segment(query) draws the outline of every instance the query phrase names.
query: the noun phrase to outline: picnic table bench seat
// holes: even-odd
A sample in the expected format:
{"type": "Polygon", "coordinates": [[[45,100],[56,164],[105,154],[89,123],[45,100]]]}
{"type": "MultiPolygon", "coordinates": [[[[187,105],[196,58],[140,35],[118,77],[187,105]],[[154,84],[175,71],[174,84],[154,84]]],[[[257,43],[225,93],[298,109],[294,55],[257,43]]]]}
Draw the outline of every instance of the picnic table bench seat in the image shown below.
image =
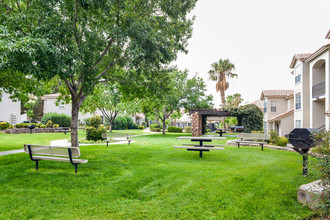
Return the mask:
{"type": "Polygon", "coordinates": [[[52,161],[65,162],[69,162],[73,165],[75,166],[75,173],[77,173],[77,166],[80,164],[87,163],[88,161],[89,160],[81,159],[75,159],[73,158],[78,158],[80,156],[80,152],[79,148],[73,147],[56,146],[40,145],[25,144],[24,147],[24,151],[29,154],[31,160],[36,162],[36,170],[38,170],[39,161],[44,160],[52,161]]]}
{"type": "Polygon", "coordinates": [[[224,148],[212,147],[206,147],[205,145],[201,147],[202,146],[196,145],[196,147],[192,147],[178,146],[174,146],[174,148],[181,148],[191,150],[199,150],[197,151],[203,150],[207,151],[212,150],[224,150],[224,148]]]}
{"type": "Polygon", "coordinates": [[[114,142],[117,141],[128,141],[129,146],[130,144],[133,140],[129,138],[133,137],[132,136],[132,135],[128,133],[102,133],[102,137],[107,143],[107,147],[109,143],[109,142],[114,141],[114,142]]]}
{"type": "MultiPolygon", "coordinates": [[[[223,147],[227,145],[216,145],[218,144],[207,145],[203,144],[203,146],[208,147],[213,147],[218,146],[216,147],[220,146],[218,147],[222,146],[223,147]]],[[[184,144],[186,143],[182,144],[182,145],[189,146],[196,146],[197,147],[201,145],[195,144],[184,144]]]]}

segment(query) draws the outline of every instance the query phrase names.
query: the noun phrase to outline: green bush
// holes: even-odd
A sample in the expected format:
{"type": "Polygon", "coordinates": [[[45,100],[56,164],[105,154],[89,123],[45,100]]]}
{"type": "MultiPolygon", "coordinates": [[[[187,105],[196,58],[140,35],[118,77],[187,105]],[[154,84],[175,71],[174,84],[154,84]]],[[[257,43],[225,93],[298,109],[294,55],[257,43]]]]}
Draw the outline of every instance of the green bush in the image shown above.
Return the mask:
{"type": "Polygon", "coordinates": [[[150,131],[159,132],[160,132],[160,125],[158,124],[153,124],[148,127],[150,127],[150,131]],[[159,131],[154,130],[157,129],[158,130],[159,128],[159,131]]]}
{"type": "Polygon", "coordinates": [[[254,130],[250,132],[253,133],[262,133],[264,132],[260,130],[256,131],[254,130]]]}
{"type": "Polygon", "coordinates": [[[160,132],[162,130],[159,128],[155,128],[151,131],[156,132],[160,132]]]}
{"type": "Polygon", "coordinates": [[[144,128],[144,126],[142,125],[138,125],[138,129],[143,130],[144,128]]]}
{"type": "Polygon", "coordinates": [[[276,131],[274,130],[269,132],[270,136],[270,140],[269,138],[270,143],[275,145],[276,143],[279,139],[279,137],[276,131]]]}
{"type": "Polygon", "coordinates": [[[40,123],[36,125],[38,126],[37,127],[39,128],[44,124],[40,123]]]}
{"type": "Polygon", "coordinates": [[[46,128],[46,125],[42,124],[41,124],[39,128],[46,128]]]}
{"type": "Polygon", "coordinates": [[[95,116],[91,117],[89,122],[91,127],[97,128],[101,125],[102,121],[101,116],[95,116]]]}
{"type": "Polygon", "coordinates": [[[263,124],[263,113],[256,105],[252,104],[248,104],[239,107],[231,113],[233,113],[237,117],[239,122],[241,122],[241,125],[244,126],[244,132],[248,133],[252,131],[253,130],[262,130],[263,124]]]}
{"type": "Polygon", "coordinates": [[[147,123],[144,121],[142,124],[144,127],[145,129],[147,127],[147,123]]]}
{"type": "Polygon", "coordinates": [[[28,128],[28,126],[33,125],[36,127],[38,127],[38,124],[36,123],[19,123],[14,126],[17,128],[28,128]]]}
{"type": "Polygon", "coordinates": [[[278,146],[283,146],[283,147],[287,146],[287,145],[289,142],[287,138],[286,137],[282,137],[280,136],[276,142],[275,145],[278,146]]]}
{"type": "Polygon", "coordinates": [[[187,126],[184,128],[184,132],[187,133],[191,133],[192,131],[192,127],[191,126],[187,126]]]}
{"type": "Polygon", "coordinates": [[[5,122],[0,122],[0,130],[4,130],[8,129],[13,128],[13,125],[9,124],[11,123],[5,122]]]}
{"type": "Polygon", "coordinates": [[[47,129],[48,128],[51,128],[53,123],[52,122],[50,119],[46,124],[47,129]]]}
{"type": "Polygon", "coordinates": [[[125,116],[125,117],[127,124],[127,129],[135,129],[135,125],[133,124],[135,124],[132,118],[128,116],[125,116]]]}
{"type": "Polygon", "coordinates": [[[210,132],[211,132],[211,129],[208,129],[205,131],[210,132]]]}
{"type": "Polygon", "coordinates": [[[91,140],[95,141],[102,140],[102,133],[106,133],[107,131],[104,125],[100,125],[98,128],[92,127],[86,127],[86,138],[87,140],[91,140]]]}
{"type": "Polygon", "coordinates": [[[168,128],[168,132],[173,132],[182,133],[182,128],[177,127],[173,126],[169,126],[168,128]]]}
{"type": "Polygon", "coordinates": [[[53,124],[53,128],[58,128],[60,126],[57,124],[53,124]]]}
{"type": "Polygon", "coordinates": [[[49,120],[53,122],[51,123],[58,124],[59,124],[60,127],[70,127],[71,123],[71,117],[67,115],[63,114],[53,113],[47,113],[42,117],[41,122],[44,124],[46,124],[49,120]]]}
{"type": "Polygon", "coordinates": [[[114,121],[113,126],[113,130],[123,130],[128,129],[127,124],[127,120],[126,118],[122,116],[118,116],[114,121]]]}

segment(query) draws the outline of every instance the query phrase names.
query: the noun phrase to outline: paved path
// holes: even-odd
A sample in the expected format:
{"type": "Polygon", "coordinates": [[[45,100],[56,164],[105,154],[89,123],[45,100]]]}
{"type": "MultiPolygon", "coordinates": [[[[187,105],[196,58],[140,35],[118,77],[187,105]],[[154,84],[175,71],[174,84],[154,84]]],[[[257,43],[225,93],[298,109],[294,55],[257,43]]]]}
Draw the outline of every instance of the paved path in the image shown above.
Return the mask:
{"type": "MultiPolygon", "coordinates": [[[[50,142],[50,146],[71,146],[71,143],[67,140],[69,139],[65,139],[61,140],[55,140],[50,142]]],[[[6,151],[0,152],[0,156],[12,154],[21,153],[25,151],[22,149],[20,150],[16,150],[6,151]]],[[[128,144],[128,141],[121,141],[123,140],[116,142],[112,143],[109,143],[109,145],[112,144],[128,144]]],[[[157,132],[152,132],[150,133],[143,134],[137,135],[132,135],[132,137],[134,137],[148,135],[156,133],[157,132]]],[[[80,144],[81,146],[88,145],[106,145],[106,143],[102,143],[98,144],[80,144]]],[[[146,129],[143,131],[145,132],[149,132],[150,131],[145,131],[146,129]]],[[[134,140],[130,142],[133,143],[134,143],[134,140]]]]}

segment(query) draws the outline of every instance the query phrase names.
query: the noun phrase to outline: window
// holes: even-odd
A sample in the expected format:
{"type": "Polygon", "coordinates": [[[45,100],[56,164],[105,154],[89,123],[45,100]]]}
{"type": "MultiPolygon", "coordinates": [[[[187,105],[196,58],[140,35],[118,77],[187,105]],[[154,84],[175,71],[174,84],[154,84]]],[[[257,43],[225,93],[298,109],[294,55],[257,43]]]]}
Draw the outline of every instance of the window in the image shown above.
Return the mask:
{"type": "Polygon", "coordinates": [[[267,99],[265,97],[264,102],[264,113],[267,113],[267,99]]]}
{"type": "Polygon", "coordinates": [[[301,92],[297,93],[295,95],[295,104],[296,110],[297,110],[301,109],[301,92]]]}
{"type": "Polygon", "coordinates": [[[265,120],[263,123],[263,130],[266,135],[267,132],[267,122],[265,120]]]}
{"type": "Polygon", "coordinates": [[[65,102],[62,102],[58,105],[59,109],[64,109],[65,108],[64,103],[65,102]]]}
{"type": "Polygon", "coordinates": [[[295,123],[295,128],[301,128],[301,120],[296,120],[295,123]]]}
{"type": "Polygon", "coordinates": [[[302,73],[301,69],[301,65],[298,65],[295,69],[294,74],[295,72],[295,81],[296,85],[297,83],[301,82],[301,71],[302,73]]]}
{"type": "Polygon", "coordinates": [[[271,101],[271,112],[276,112],[276,101],[271,101]]]}

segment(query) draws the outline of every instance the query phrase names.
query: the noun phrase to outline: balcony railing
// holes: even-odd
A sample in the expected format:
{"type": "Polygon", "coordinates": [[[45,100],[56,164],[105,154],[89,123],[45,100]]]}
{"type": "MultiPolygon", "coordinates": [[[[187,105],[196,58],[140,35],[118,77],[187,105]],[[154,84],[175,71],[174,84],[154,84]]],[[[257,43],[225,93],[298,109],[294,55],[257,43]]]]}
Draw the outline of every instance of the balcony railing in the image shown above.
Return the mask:
{"type": "Polygon", "coordinates": [[[322,83],[319,83],[315,85],[313,85],[312,90],[312,98],[317,98],[321,96],[325,95],[325,82],[320,82],[322,83]]]}

